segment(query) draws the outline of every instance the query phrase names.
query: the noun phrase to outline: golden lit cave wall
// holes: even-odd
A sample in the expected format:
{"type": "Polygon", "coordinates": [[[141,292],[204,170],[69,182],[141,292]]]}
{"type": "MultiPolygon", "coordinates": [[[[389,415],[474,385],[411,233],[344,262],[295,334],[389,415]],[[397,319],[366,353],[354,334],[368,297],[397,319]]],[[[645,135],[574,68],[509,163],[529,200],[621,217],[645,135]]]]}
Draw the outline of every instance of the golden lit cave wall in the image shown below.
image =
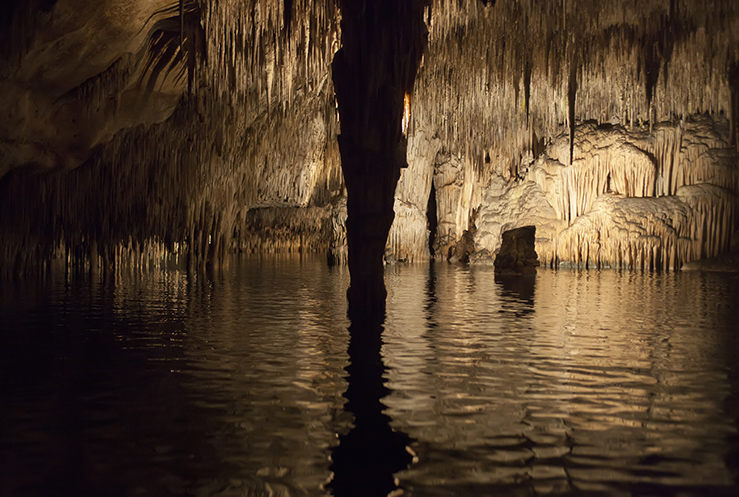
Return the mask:
{"type": "Polygon", "coordinates": [[[150,263],[172,254],[190,254],[194,263],[219,262],[227,251],[271,248],[275,250],[314,250],[325,246],[330,227],[324,211],[330,212],[332,199],[341,188],[340,167],[337,150],[327,144],[329,134],[318,117],[325,109],[317,107],[313,105],[297,106],[283,118],[256,122],[231,139],[223,138],[215,142],[199,142],[210,133],[220,134],[198,121],[177,118],[190,113],[185,107],[178,110],[170,121],[161,125],[135,129],[118,136],[88,163],[70,172],[27,176],[21,170],[3,179],[3,209],[13,213],[10,228],[5,228],[4,259],[17,258],[21,267],[32,265],[35,260],[72,256],[69,260],[86,265],[91,257],[99,255],[103,264],[119,261],[136,263],[142,257],[150,263]],[[292,236],[301,230],[307,232],[302,239],[292,236]],[[304,133],[294,136],[294,129],[305,129],[304,133]],[[278,142],[285,143],[281,148],[272,148],[278,142]]]}
{"type": "Polygon", "coordinates": [[[648,128],[629,130],[616,126],[600,126],[592,122],[577,126],[574,145],[575,159],[572,165],[563,164],[562,156],[569,156],[569,138],[566,133],[557,138],[535,161],[526,163],[520,178],[509,183],[494,179],[484,190],[481,206],[477,214],[475,238],[477,252],[472,258],[480,261],[495,251],[505,230],[524,225],[537,225],[536,247],[541,263],[556,265],[562,262],[589,267],[612,267],[664,269],[679,269],[683,263],[728,252],[737,240],[736,232],[739,219],[739,173],[736,151],[727,145],[728,122],[700,114],[676,123],[660,123],[650,133],[648,128]]]}
{"type": "Polygon", "coordinates": [[[434,2],[429,12],[429,46],[416,82],[409,140],[409,168],[403,172],[396,195],[396,222],[391,231],[387,252],[399,260],[422,260],[428,257],[427,199],[433,182],[438,212],[437,254],[445,257],[468,229],[476,241],[472,262],[489,262],[498,248],[502,231],[526,224],[538,224],[537,245],[541,262],[601,266],[678,268],[682,262],[727,251],[739,224],[736,216],[738,187],[736,135],[738,84],[731,76],[739,58],[739,5],[730,1],[698,2],[527,2],[496,2],[494,7],[471,2],[434,2]],[[531,166],[539,155],[554,162],[555,188],[542,178],[543,165],[534,172],[531,166]],[[650,207],[598,198],[607,192],[618,197],[657,197],[650,207]],[[684,215],[665,222],[675,204],[684,215]],[[589,213],[597,202],[599,210],[576,224],[578,217],[589,213]],[[640,229],[630,229],[629,222],[638,221],[640,229]]]}

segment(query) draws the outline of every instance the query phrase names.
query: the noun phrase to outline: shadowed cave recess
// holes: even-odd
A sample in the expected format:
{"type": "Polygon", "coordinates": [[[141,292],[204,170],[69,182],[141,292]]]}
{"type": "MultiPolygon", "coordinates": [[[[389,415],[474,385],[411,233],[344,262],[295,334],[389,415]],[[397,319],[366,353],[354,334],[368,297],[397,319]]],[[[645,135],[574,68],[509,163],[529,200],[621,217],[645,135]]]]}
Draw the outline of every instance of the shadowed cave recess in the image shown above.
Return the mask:
{"type": "Polygon", "coordinates": [[[36,0],[4,3],[0,33],[0,274],[40,273],[55,263],[82,270],[111,270],[122,264],[157,268],[175,262],[193,267],[223,266],[231,253],[325,252],[332,263],[344,264],[353,253],[352,276],[384,262],[438,259],[491,265],[506,230],[536,226],[536,251],[542,265],[667,270],[737,249],[739,222],[739,4],[734,0],[555,1],[505,0],[374,2],[327,0],[157,0],[36,0]]]}

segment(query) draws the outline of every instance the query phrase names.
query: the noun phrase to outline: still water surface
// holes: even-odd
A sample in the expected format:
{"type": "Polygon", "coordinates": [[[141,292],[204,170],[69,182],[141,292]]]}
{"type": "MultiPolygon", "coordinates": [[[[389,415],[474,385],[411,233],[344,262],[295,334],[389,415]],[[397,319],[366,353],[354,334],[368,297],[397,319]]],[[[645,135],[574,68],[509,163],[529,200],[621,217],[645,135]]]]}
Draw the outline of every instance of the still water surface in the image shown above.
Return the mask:
{"type": "Polygon", "coordinates": [[[382,328],[353,322],[351,346],[344,293],[349,279],[345,267],[331,270],[318,258],[241,259],[221,273],[193,278],[180,271],[123,272],[114,278],[65,277],[62,272],[42,281],[0,282],[0,496],[198,496],[379,495],[391,491],[418,496],[519,495],[734,495],[739,487],[739,276],[718,274],[540,270],[535,277],[496,281],[491,268],[443,265],[391,265],[385,270],[388,293],[387,317],[382,328]]]}

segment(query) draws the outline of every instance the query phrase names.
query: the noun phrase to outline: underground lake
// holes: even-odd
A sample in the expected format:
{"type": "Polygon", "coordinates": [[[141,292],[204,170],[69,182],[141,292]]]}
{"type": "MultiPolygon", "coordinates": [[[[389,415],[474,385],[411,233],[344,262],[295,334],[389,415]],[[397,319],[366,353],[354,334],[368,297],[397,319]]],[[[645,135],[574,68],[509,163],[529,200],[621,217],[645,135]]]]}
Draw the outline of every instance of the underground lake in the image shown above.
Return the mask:
{"type": "Polygon", "coordinates": [[[739,342],[736,321],[739,309],[739,275],[717,273],[539,269],[535,275],[496,278],[491,267],[439,263],[386,265],[387,309],[384,323],[350,323],[346,316],[347,267],[329,268],[319,256],[234,257],[227,270],[194,275],[177,269],[124,270],[94,276],[52,271],[44,277],[4,282],[0,296],[0,493],[5,496],[94,495],[125,496],[392,495],[734,495],[739,471],[739,342]]]}

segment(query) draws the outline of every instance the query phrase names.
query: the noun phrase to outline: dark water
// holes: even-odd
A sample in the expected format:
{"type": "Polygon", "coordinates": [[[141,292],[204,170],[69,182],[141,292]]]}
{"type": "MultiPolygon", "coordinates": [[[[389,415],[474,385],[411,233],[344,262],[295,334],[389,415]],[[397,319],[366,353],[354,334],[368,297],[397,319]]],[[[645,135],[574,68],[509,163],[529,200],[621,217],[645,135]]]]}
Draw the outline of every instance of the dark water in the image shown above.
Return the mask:
{"type": "Polygon", "coordinates": [[[573,494],[578,495],[735,495],[739,486],[739,277],[698,273],[658,274],[605,271],[540,271],[535,277],[496,281],[490,268],[436,265],[395,266],[387,268],[388,310],[384,326],[353,322],[351,343],[344,294],[349,279],[345,268],[329,270],[320,259],[280,259],[235,261],[227,272],[194,278],[177,271],[130,272],[111,278],[66,278],[62,272],[45,281],[0,282],[0,496],[194,496],[383,495],[391,491],[416,496],[573,494]]]}

